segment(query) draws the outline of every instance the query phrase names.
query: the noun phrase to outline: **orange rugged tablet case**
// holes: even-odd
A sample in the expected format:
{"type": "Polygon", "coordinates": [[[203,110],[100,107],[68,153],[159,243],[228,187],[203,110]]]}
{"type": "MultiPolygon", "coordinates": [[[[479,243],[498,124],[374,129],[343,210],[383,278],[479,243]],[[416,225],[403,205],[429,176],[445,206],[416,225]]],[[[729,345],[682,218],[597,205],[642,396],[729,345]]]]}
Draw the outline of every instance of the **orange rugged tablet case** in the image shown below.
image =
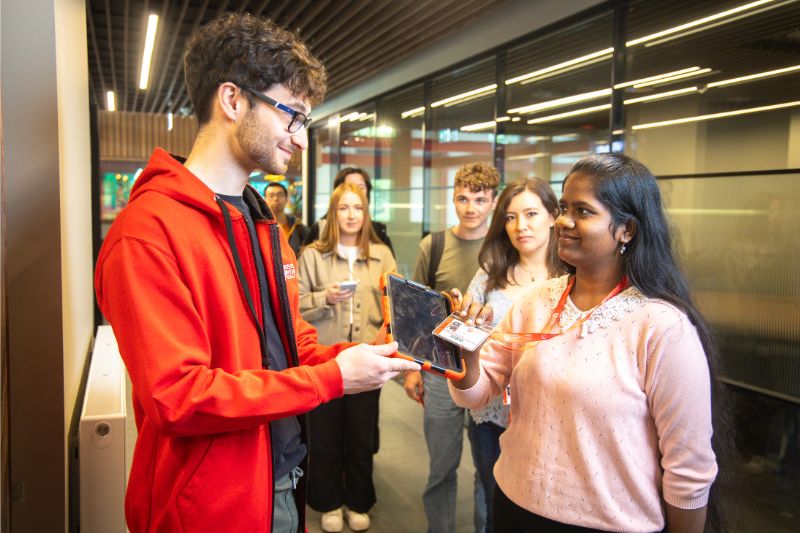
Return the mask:
{"type": "Polygon", "coordinates": [[[461,380],[467,371],[459,347],[433,335],[433,329],[451,314],[453,306],[451,297],[446,293],[437,292],[421,284],[405,279],[397,273],[386,273],[381,277],[382,305],[383,315],[387,330],[388,341],[398,341],[398,352],[394,355],[420,364],[423,370],[440,375],[452,380],[461,380]]]}

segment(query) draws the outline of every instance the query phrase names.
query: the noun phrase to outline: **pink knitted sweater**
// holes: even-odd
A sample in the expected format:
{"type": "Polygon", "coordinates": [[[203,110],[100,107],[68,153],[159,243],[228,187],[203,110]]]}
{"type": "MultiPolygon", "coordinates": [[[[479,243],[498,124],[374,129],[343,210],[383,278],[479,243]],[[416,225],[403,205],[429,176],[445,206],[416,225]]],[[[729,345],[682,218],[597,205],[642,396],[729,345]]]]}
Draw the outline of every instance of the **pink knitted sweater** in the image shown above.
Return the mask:
{"type": "MultiPolygon", "coordinates": [[[[565,523],[609,531],[650,532],[664,528],[664,501],[678,508],[693,509],[704,506],[718,467],[711,446],[711,417],[709,371],[698,335],[686,315],[670,304],[644,296],[632,286],[596,309],[582,327],[521,350],[509,350],[490,340],[481,351],[481,377],[472,388],[462,391],[449,386],[456,404],[472,408],[483,406],[511,380],[511,424],[500,439],[501,454],[493,472],[500,488],[516,504],[536,514],[565,523]]],[[[541,331],[566,286],[567,276],[546,281],[518,300],[497,328],[502,331],[541,331]]],[[[563,330],[578,321],[582,313],[569,300],[560,319],[563,330]]]]}

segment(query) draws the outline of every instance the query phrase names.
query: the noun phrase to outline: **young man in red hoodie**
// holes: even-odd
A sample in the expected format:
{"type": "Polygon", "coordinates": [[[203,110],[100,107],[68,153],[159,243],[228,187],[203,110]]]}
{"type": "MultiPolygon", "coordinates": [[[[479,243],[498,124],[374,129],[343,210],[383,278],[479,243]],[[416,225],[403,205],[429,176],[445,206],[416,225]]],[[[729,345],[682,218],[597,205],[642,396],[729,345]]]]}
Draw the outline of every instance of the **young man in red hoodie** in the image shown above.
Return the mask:
{"type": "Polygon", "coordinates": [[[315,330],[299,316],[296,258],[262,198],[247,183],[252,169],[283,175],[293,152],[307,148],[308,115],[325,93],[326,71],[295,35],[264,19],[230,12],[199,29],[187,43],[184,64],[187,85],[201,129],[185,163],[157,148],[133,189],[129,204],[111,227],[99,255],[95,277],[97,300],[114,330],[133,385],[134,411],[139,432],[126,497],[126,521],[131,532],[304,532],[305,413],[320,404],[343,395],[377,388],[397,373],[419,365],[388,357],[397,345],[319,345],[315,330]]]}

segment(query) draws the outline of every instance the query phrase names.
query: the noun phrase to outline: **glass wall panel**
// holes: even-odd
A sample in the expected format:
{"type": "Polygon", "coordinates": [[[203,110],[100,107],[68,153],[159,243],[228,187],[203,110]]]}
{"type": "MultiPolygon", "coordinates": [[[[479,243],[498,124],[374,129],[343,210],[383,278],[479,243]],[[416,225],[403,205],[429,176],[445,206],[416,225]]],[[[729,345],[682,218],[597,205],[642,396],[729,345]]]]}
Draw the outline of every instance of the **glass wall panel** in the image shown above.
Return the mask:
{"type": "Polygon", "coordinates": [[[494,126],[496,79],[495,58],[490,58],[456,70],[432,80],[431,89],[431,100],[432,123],[429,139],[431,143],[431,180],[425,207],[429,223],[428,231],[438,231],[458,223],[451,200],[455,173],[465,163],[479,161],[494,163],[494,126]]]}
{"type": "Polygon", "coordinates": [[[796,168],[800,166],[800,58],[797,52],[800,21],[800,2],[732,2],[680,0],[668,3],[634,2],[630,14],[627,53],[627,83],[625,89],[625,108],[628,143],[627,153],[644,161],[659,175],[796,168]]]}
{"type": "Polygon", "coordinates": [[[505,182],[522,177],[536,176],[552,182],[562,181],[572,164],[584,155],[597,151],[608,151],[611,98],[612,35],[613,21],[611,14],[604,14],[539,37],[505,52],[506,75],[505,84],[505,114],[497,119],[505,131],[497,140],[505,146],[505,182]]]}
{"type": "Polygon", "coordinates": [[[378,157],[373,193],[372,211],[376,219],[387,223],[395,251],[399,272],[407,277],[411,276],[422,232],[423,214],[423,176],[424,122],[423,87],[419,85],[384,98],[378,102],[377,124],[375,132],[378,157]]]}
{"type": "Polygon", "coordinates": [[[375,104],[367,104],[347,113],[340,115],[339,121],[340,133],[340,149],[341,159],[339,168],[350,167],[358,167],[364,169],[373,178],[375,174],[375,104]]]}
{"type": "Polygon", "coordinates": [[[730,410],[735,410],[737,445],[746,463],[737,484],[738,495],[732,531],[755,531],[786,532],[798,530],[797,495],[800,491],[800,454],[797,425],[800,420],[800,271],[797,266],[800,261],[800,173],[677,178],[658,181],[678,237],[677,242],[695,300],[711,326],[716,340],[722,379],[736,386],[730,410]]]}
{"type": "Polygon", "coordinates": [[[329,120],[324,123],[313,127],[311,137],[311,149],[313,153],[314,166],[310,179],[314,179],[314,196],[311,211],[307,220],[309,225],[323,216],[327,209],[331,188],[331,184],[338,169],[338,145],[337,140],[338,124],[337,120],[329,120]]]}

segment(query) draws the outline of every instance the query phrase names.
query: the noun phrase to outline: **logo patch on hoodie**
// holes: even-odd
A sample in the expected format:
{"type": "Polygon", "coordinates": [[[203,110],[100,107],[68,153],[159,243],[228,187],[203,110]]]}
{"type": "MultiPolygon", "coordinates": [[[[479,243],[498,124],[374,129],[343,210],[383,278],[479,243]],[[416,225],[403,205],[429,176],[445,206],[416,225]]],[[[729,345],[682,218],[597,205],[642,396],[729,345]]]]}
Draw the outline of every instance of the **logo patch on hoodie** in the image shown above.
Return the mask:
{"type": "Polygon", "coordinates": [[[284,264],[283,267],[285,279],[289,280],[291,279],[295,279],[296,277],[296,268],[294,264],[288,263],[290,264],[284,264]]]}

